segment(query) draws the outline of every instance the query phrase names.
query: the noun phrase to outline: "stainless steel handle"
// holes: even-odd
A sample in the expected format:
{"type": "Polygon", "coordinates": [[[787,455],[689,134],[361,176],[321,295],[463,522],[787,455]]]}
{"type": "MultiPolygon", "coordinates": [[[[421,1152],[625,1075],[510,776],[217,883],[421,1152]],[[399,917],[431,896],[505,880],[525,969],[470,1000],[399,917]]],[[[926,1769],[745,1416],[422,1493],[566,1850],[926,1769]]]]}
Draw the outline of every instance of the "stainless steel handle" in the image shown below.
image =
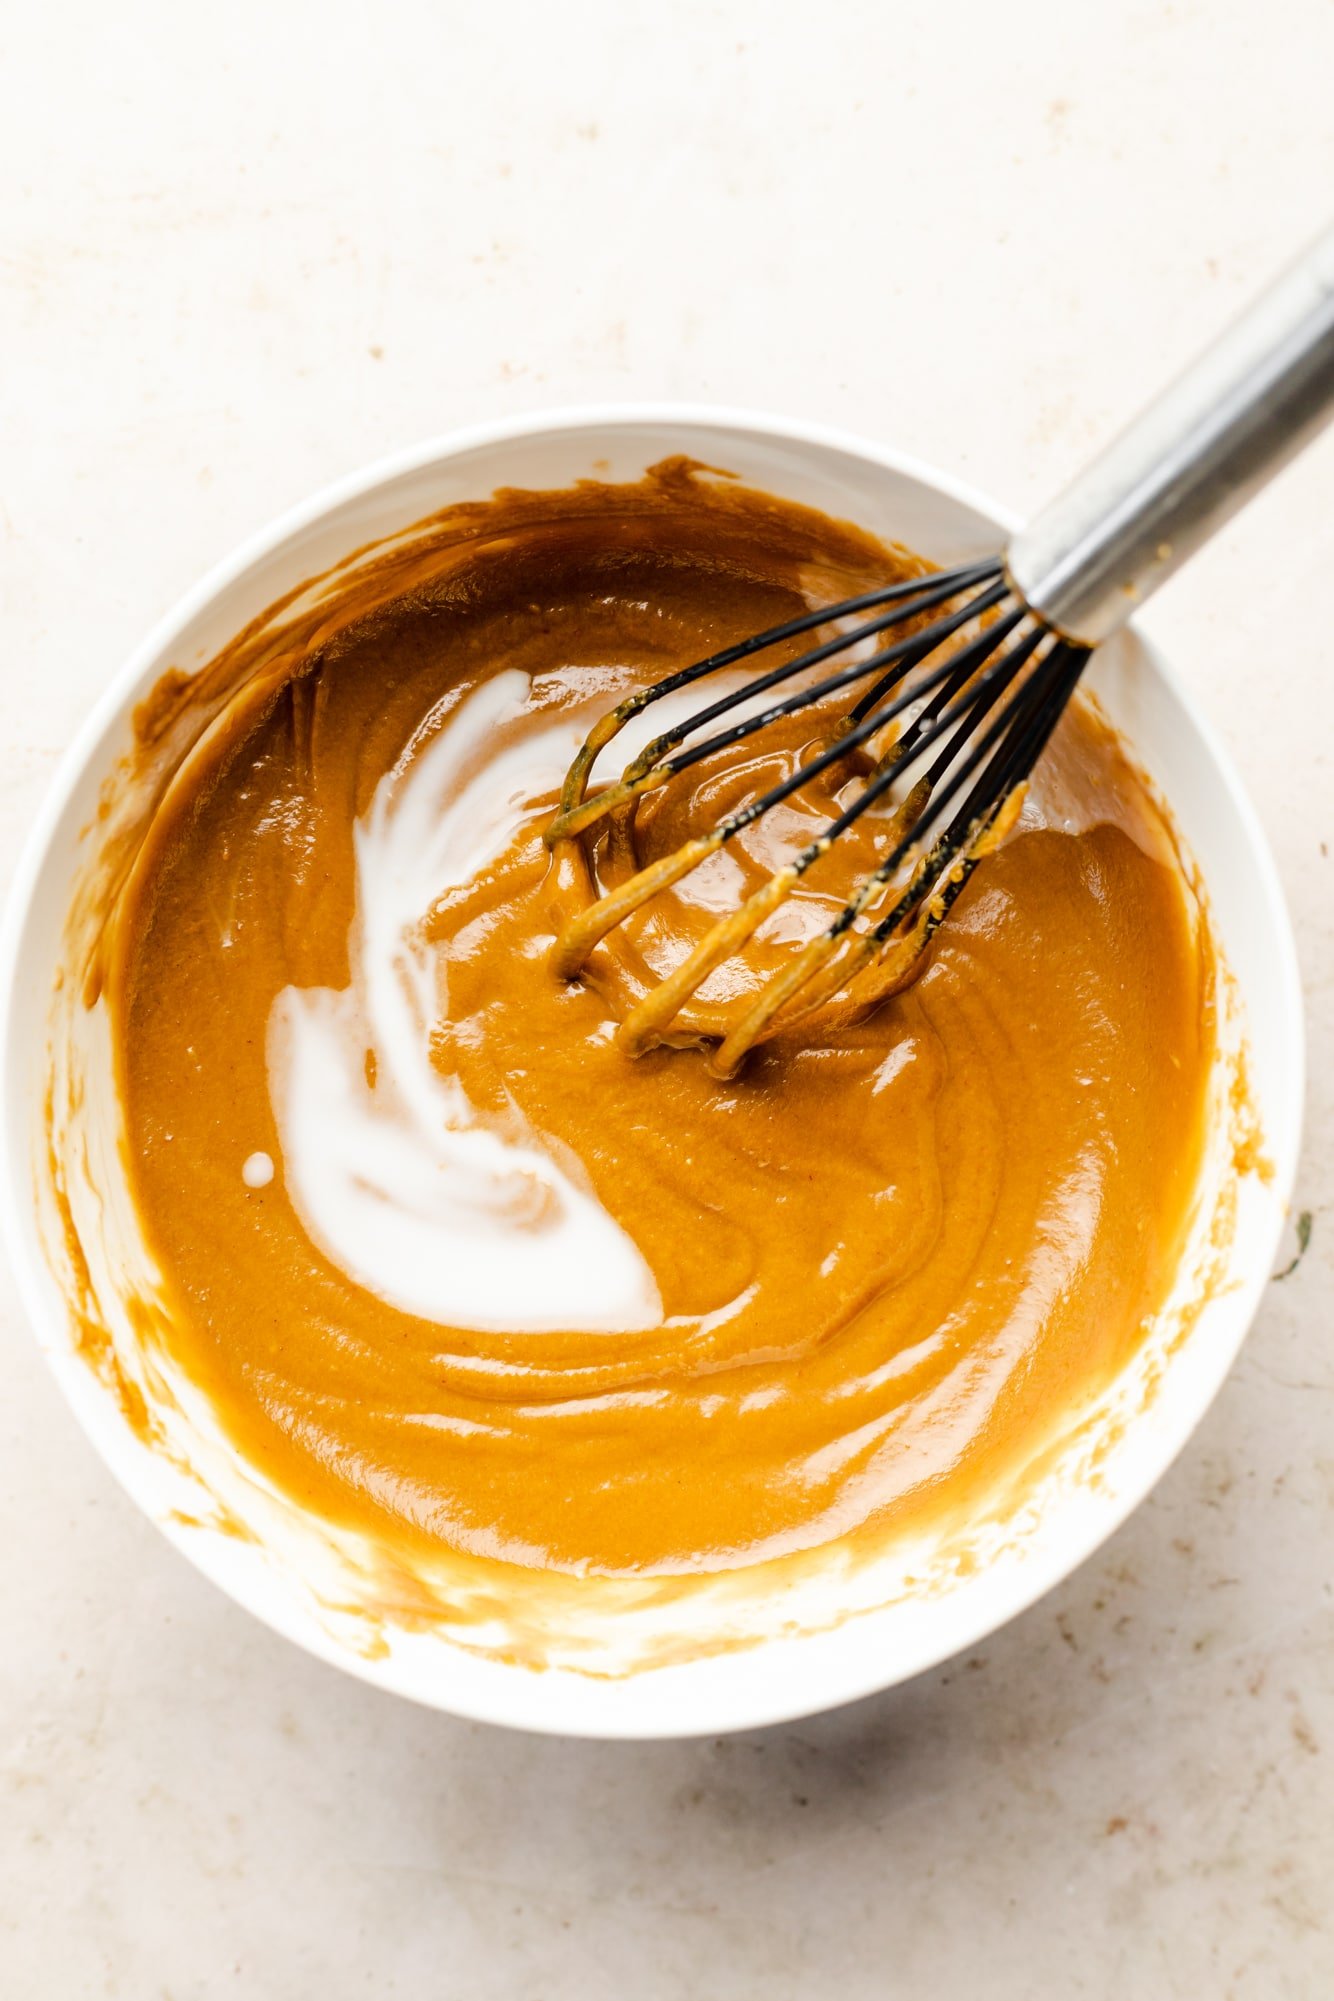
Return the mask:
{"type": "Polygon", "coordinates": [[[1334,416],[1334,228],[1298,261],[1124,433],[1010,544],[1006,564],[1017,591],[1043,620],[1069,638],[1094,646],[1108,636],[1334,416]]]}

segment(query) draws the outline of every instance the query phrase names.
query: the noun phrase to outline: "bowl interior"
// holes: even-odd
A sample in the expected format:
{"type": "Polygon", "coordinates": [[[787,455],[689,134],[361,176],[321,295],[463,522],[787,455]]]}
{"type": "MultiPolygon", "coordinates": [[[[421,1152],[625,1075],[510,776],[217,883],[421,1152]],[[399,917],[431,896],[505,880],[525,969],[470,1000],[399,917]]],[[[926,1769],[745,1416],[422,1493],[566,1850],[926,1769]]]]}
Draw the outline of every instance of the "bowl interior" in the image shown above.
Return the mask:
{"type": "MultiPolygon", "coordinates": [[[[1250,808],[1205,724],[1164,666],[1136,636],[1124,636],[1097,656],[1093,688],[1170,806],[1203,882],[1235,988],[1234,1032],[1246,1032],[1250,1081],[1273,1177],[1243,1180],[1225,1270],[1187,1339],[1164,1343],[1158,1392],[1121,1432],[1109,1414],[1091,1478],[1088,1440],[1053,1471],[1031,1509],[965,1574],[941,1574],[925,1589],[906,1572],[867,1591],[831,1569],[823,1614],[786,1636],[771,1624],[762,1644],[710,1652],[707,1608],[697,1657],[618,1674],[616,1651],[539,1671],[425,1632],[389,1627],[373,1639],[329,1617],[310,1541],[276,1534],[256,1544],[229,1532],[233,1469],[216,1439],[193,1456],[194,1474],[142,1442],[118,1398],[78,1351],[78,1327],[51,1239],[44,1105],[52,1035],[51,995],[73,883],[87,864],[100,787],[129,743],[131,710],[167,667],[198,667],[253,617],[306,577],[449,503],[482,497],[501,486],[560,486],[580,477],[635,478],[654,461],[679,452],[951,562],[998,547],[1008,526],[976,498],[897,458],[823,432],[704,412],[586,413],[470,434],[372,470],[279,522],[212,575],[157,629],[113,684],[65,763],[19,872],[0,953],[4,1030],[6,1216],[11,1248],[40,1342],[85,1427],[124,1486],[196,1564],[258,1616],[318,1654],[385,1686],[455,1712],[532,1728],[610,1735],[684,1734],[740,1727],[809,1712],[899,1681],[983,1636],[1066,1574],[1112,1531],[1166,1468],[1207,1406],[1243,1338],[1270,1267],[1295,1162],[1302,1090],[1301,1000],[1290,931],[1272,864],[1250,808]]],[[[119,1166],[109,1146],[93,1166],[114,1209],[119,1166]]]]}

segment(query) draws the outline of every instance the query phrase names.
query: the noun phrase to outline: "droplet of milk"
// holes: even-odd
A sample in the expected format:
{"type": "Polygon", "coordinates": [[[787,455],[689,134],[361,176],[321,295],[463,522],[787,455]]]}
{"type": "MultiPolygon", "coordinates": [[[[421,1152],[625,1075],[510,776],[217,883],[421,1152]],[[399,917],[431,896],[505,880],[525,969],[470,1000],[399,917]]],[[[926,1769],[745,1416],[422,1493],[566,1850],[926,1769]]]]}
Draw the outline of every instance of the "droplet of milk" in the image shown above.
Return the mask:
{"type": "Polygon", "coordinates": [[[275,1171],[274,1163],[270,1155],[264,1151],[256,1151],[247,1157],[242,1167],[242,1178],[248,1188],[257,1189],[265,1187],[273,1180],[275,1171]]]}

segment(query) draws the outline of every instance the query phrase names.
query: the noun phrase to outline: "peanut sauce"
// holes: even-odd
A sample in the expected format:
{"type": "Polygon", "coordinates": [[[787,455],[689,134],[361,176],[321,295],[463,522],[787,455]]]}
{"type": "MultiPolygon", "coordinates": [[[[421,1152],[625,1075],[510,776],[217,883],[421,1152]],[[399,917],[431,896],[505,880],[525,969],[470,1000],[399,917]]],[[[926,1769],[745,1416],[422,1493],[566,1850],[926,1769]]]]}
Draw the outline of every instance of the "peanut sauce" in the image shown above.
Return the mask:
{"type": "MultiPolygon", "coordinates": [[[[836,770],[665,894],[569,982],[550,966],[576,863],[544,845],[563,765],[593,720],[628,691],[799,611],[916,571],[917,559],[852,527],[673,460],[637,482],[518,494],[449,510],[258,623],[196,676],[168,677],[139,718],[145,757],[177,743],[110,919],[103,951],[131,1180],[174,1350],[245,1457],[310,1509],[404,1551],[429,1545],[539,1568],[639,1574],[723,1569],[985,1506],[1134,1355],[1175,1277],[1198,1181],[1214,1035],[1211,941],[1162,809],[1091,701],[1075,698],[1005,841],[977,867],[916,980],[865,1018],[775,1037],[723,1082],[692,1047],[627,1056],[613,1038],[623,1008],[840,805],[836,770]]],[[[813,727],[800,720],[640,809],[641,857],[662,852],[792,768],[813,727]]],[[[832,916],[885,837],[871,813],[702,997],[725,1008],[832,916]]]]}

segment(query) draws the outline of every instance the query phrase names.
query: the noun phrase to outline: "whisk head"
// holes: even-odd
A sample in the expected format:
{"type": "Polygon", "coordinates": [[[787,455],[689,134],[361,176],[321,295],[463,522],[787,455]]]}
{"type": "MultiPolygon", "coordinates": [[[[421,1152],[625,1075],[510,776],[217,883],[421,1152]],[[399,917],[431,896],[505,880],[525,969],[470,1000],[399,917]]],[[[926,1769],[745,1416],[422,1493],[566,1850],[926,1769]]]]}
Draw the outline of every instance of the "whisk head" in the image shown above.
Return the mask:
{"type": "Polygon", "coordinates": [[[629,696],[595,725],[569,768],[546,840],[553,847],[632,816],[644,795],[791,716],[846,698],[820,747],[777,783],[592,901],[560,930],[553,957],[557,972],[573,979],[612,930],[793,794],[838,765],[862,764],[861,784],[847,804],[733,911],[721,915],[686,958],[639,1000],[619,1025],[618,1039],[632,1054],[674,1038],[673,1024],[711,972],[744,947],[805,876],[869,809],[891,810],[887,850],[824,930],[806,942],[729,1021],[710,1057],[715,1072],[731,1076],[751,1048],[800,1021],[862,1014],[906,983],[979,859],[1000,841],[1017,816],[1024,786],[1081,674],[1090,650],[1056,636],[1028,609],[997,557],[943,571],[927,572],[807,613],[732,645],[629,696]],[[817,644],[727,691],[658,735],[626,765],[618,780],[588,794],[594,761],[632,719],[661,700],[766,650],[833,626],[817,644]]]}

